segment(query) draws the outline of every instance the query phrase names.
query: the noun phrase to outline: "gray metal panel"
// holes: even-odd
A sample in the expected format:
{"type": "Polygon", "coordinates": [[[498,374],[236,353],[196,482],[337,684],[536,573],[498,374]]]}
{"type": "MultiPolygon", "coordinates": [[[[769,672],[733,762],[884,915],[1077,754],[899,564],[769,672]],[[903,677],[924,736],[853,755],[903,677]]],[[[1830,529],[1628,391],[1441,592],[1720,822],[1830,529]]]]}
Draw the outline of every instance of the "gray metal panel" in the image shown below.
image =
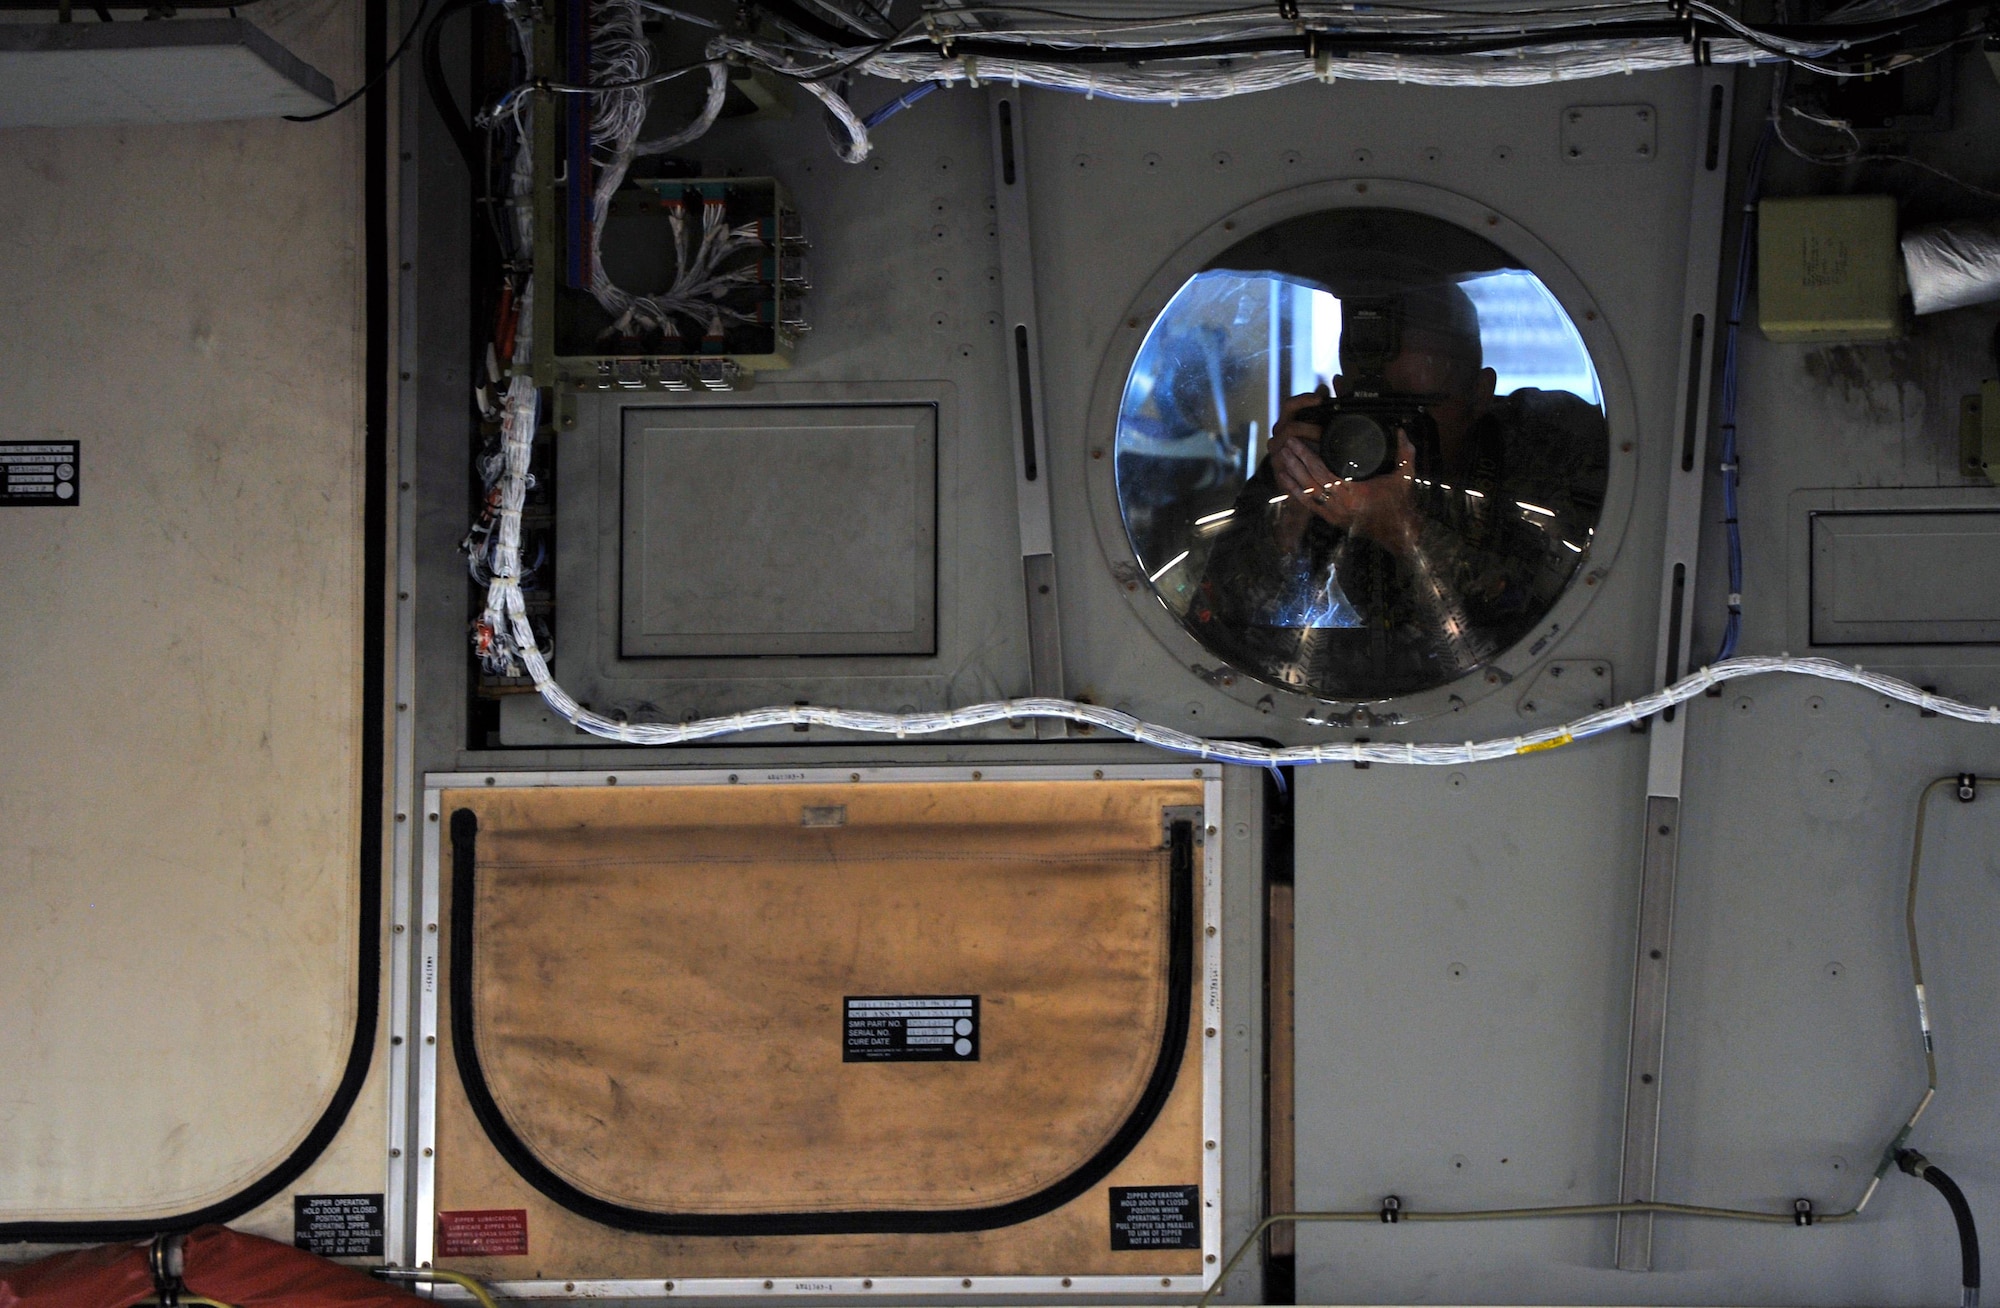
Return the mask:
{"type": "Polygon", "coordinates": [[[1813,645],[2000,643],[2000,511],[1821,513],[1812,515],[1811,632],[1813,645]]]}
{"type": "Polygon", "coordinates": [[[785,654],[929,654],[935,650],[936,412],[929,406],[856,405],[796,407],[746,405],[727,409],[672,407],[625,410],[622,642],[624,656],[750,657],[785,654]]]}
{"type": "Polygon", "coordinates": [[[199,122],[306,114],[325,108],[335,97],[331,81],[244,19],[231,18],[114,23],[0,24],[0,127],[102,124],[199,122]]]}
{"type": "MultiPolygon", "coordinates": [[[[1295,773],[1297,1202],[1301,1208],[1371,1208],[1392,1193],[1413,1209],[1607,1202],[1616,1194],[1635,883],[1627,871],[1640,859],[1634,814],[1646,764],[1644,739],[1621,733],[1503,764],[1452,770],[1318,767],[1295,773]]],[[[1667,1290],[1613,1272],[1613,1222],[1609,1220],[1384,1226],[1300,1225],[1296,1242],[1299,1303],[1648,1302],[1667,1290]]]]}
{"type": "MultiPolygon", "coordinates": [[[[2000,515],[2000,489],[1984,483],[1926,485],[1921,482],[1956,475],[1955,451],[1930,442],[1934,470],[1905,477],[1907,484],[1818,489],[1809,484],[1826,473],[1817,456],[1827,437],[1819,427],[1793,432],[1778,418],[1753,411],[1743,419],[1746,432],[1754,422],[1766,441],[1758,457],[1779,460],[1780,485],[1755,485],[1759,499],[1745,502],[1742,512],[1746,533],[1746,648],[1814,652],[1861,664],[1975,703],[1991,703],[2000,690],[2000,644],[1901,644],[1841,640],[1838,629],[1819,639],[1814,618],[1815,521],[1826,514],[2000,515]],[[1785,483],[1809,485],[1783,494],[1785,483]],[[1763,633],[1760,643],[1751,643],[1759,628],[1763,633]]],[[[1760,341],[1745,362],[1749,368],[1769,349],[1817,356],[1861,347],[1780,346],[1760,341]]],[[[1785,383],[1796,364],[1786,359],[1776,382],[1785,383]]],[[[1745,403],[1763,404],[1764,397],[1745,389],[1745,403]]],[[[1977,358],[1964,372],[1977,384],[1977,358]]],[[[1925,586],[1938,585],[1939,573],[1922,577],[1925,586]]],[[[1907,463],[1908,451],[1898,450],[1895,464],[1907,463]]],[[[1945,325],[1961,330],[1978,324],[1951,322],[1945,325]]],[[[1929,348],[1942,351],[1944,343],[1932,341],[1929,348]]]]}

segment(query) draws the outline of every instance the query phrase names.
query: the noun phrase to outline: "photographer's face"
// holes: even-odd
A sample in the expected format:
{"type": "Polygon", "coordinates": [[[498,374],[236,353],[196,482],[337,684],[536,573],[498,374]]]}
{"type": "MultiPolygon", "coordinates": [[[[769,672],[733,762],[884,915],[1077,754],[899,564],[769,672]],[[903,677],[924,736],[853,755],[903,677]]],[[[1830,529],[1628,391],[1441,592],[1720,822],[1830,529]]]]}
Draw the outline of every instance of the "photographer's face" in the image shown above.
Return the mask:
{"type": "MultiPolygon", "coordinates": [[[[1405,330],[1401,352],[1385,367],[1383,378],[1389,394],[1426,399],[1447,451],[1458,445],[1458,439],[1482,415],[1494,396],[1497,376],[1492,368],[1472,367],[1457,343],[1436,333],[1405,330]]],[[[1334,379],[1335,394],[1347,395],[1353,387],[1348,378],[1341,376],[1334,379]]]]}

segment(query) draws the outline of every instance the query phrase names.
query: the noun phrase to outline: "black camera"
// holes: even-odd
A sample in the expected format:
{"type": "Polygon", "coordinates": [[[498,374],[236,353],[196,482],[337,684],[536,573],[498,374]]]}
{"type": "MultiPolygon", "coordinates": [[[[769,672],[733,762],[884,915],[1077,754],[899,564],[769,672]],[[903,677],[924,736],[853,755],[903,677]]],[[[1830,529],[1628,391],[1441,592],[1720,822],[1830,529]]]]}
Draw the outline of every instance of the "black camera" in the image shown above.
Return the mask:
{"type": "Polygon", "coordinates": [[[1321,431],[1317,449],[1322,462],[1335,477],[1350,481],[1366,480],[1393,472],[1400,463],[1400,440],[1407,438],[1422,460],[1426,452],[1436,448],[1437,428],[1423,401],[1397,397],[1355,396],[1335,399],[1294,414],[1295,420],[1319,424],[1321,431]]]}
{"type": "Polygon", "coordinates": [[[1401,351],[1402,303],[1397,297],[1353,297],[1343,301],[1340,362],[1349,393],[1294,414],[1295,420],[1316,423],[1322,431],[1317,448],[1322,462],[1335,477],[1351,481],[1365,480],[1394,472],[1400,461],[1400,442],[1407,437],[1421,459],[1436,448],[1438,433],[1424,398],[1390,395],[1385,375],[1388,365],[1401,351]]]}

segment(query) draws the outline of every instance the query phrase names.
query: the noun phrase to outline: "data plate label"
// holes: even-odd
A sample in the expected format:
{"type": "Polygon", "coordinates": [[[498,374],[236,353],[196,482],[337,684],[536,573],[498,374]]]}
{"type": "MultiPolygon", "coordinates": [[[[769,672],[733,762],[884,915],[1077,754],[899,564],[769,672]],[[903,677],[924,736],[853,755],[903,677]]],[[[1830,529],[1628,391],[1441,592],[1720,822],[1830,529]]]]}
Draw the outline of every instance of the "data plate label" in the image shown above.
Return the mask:
{"type": "Polygon", "coordinates": [[[979,1061],[979,996],[847,996],[844,1003],[843,1062],[937,1061],[958,1062],[979,1061]]]}
{"type": "Polygon", "coordinates": [[[0,441],[0,506],[38,505],[56,507],[74,506],[80,502],[80,441],[46,441],[40,442],[0,441]]]}

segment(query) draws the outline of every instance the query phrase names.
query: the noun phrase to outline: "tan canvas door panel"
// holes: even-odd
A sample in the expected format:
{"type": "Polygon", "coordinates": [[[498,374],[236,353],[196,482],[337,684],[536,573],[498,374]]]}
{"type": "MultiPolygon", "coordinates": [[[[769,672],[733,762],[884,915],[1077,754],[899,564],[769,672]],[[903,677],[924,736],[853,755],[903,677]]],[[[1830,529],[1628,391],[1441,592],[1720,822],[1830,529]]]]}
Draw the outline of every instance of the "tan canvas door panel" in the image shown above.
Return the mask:
{"type": "Polygon", "coordinates": [[[450,841],[452,1051],[473,1112],[494,1148],[537,1190],[570,1212],[613,1227],[664,1235],[761,1235],[981,1231],[1032,1220],[1099,1186],[1157,1122],[1186,1063],[1196,923],[1195,828],[1199,782],[1011,782],[845,785],[556,787],[447,792],[442,806],[450,841]],[[912,1041],[935,1027],[950,1043],[918,1042],[907,1057],[869,1054],[862,1017],[908,1011],[912,1041]]]}

